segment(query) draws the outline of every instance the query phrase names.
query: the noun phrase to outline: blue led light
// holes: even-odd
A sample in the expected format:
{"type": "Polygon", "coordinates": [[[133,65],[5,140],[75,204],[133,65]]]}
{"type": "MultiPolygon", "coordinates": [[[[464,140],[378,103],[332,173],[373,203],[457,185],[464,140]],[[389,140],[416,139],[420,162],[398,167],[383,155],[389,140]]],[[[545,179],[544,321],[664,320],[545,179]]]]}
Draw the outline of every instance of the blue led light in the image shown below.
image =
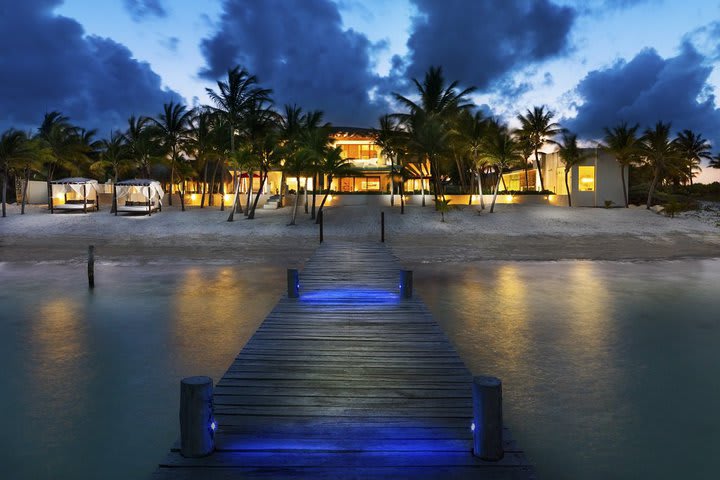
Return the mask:
{"type": "Polygon", "coordinates": [[[210,427],[213,432],[216,430],[217,426],[216,422],[213,419],[210,424],[210,427]]]}
{"type": "Polygon", "coordinates": [[[303,293],[301,299],[303,302],[328,305],[337,304],[355,304],[359,305],[376,304],[386,304],[397,303],[399,300],[399,293],[382,290],[378,290],[363,288],[337,288],[332,289],[312,291],[303,293]]]}
{"type": "Polygon", "coordinates": [[[472,432],[474,432],[476,427],[475,426],[474,421],[472,424],[471,422],[471,426],[470,428],[472,432]]]}

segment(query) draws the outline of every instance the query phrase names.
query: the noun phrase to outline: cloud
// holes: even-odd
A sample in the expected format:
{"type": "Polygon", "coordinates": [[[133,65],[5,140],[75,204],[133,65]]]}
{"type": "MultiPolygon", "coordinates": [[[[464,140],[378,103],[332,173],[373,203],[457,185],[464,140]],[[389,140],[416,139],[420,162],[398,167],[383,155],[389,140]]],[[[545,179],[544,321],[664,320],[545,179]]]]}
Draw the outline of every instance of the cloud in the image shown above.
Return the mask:
{"type": "Polygon", "coordinates": [[[123,0],[123,4],[133,20],[139,23],[149,17],[163,18],[167,16],[167,12],[161,0],[123,0]]]}
{"type": "Polygon", "coordinates": [[[53,9],[60,4],[60,0],[27,0],[18,3],[6,0],[0,0],[0,45],[5,46],[0,57],[0,92],[0,109],[3,113],[0,128],[36,128],[45,112],[59,110],[77,124],[89,128],[100,127],[106,134],[106,129],[124,127],[130,114],[153,114],[161,109],[163,103],[179,97],[175,92],[161,88],[161,78],[145,63],[137,61],[126,47],[110,39],[85,35],[82,26],[74,20],[53,14],[53,9]],[[12,15],[2,14],[11,9],[12,15]]]}
{"type": "Polygon", "coordinates": [[[371,98],[368,93],[379,86],[382,80],[372,71],[371,53],[375,47],[364,35],[352,30],[344,30],[337,5],[329,0],[267,0],[260,2],[252,0],[225,0],[216,33],[200,42],[207,65],[199,73],[204,78],[215,80],[225,77],[228,69],[239,64],[258,77],[261,84],[274,90],[273,96],[278,104],[297,103],[305,109],[319,109],[325,111],[327,120],[339,125],[375,125],[377,118],[387,108],[381,96],[371,98]]]}
{"type": "Polygon", "coordinates": [[[658,121],[671,122],[675,132],[687,128],[701,133],[712,141],[715,146],[720,145],[720,111],[715,106],[714,94],[707,82],[713,68],[705,64],[705,59],[690,43],[683,43],[680,54],[674,57],[663,60],[654,49],[645,49],[628,62],[620,61],[605,69],[592,71],[577,85],[576,92],[583,101],[577,108],[577,117],[563,121],[565,126],[583,136],[597,138],[601,136],[603,127],[612,127],[623,121],[640,124],[642,128],[651,127],[658,121]]]}
{"type": "Polygon", "coordinates": [[[420,79],[430,66],[442,66],[448,80],[456,80],[465,85],[475,85],[481,90],[491,89],[500,78],[532,63],[552,58],[569,51],[568,36],[576,14],[573,8],[555,5],[550,0],[477,0],[470,2],[459,0],[413,0],[419,12],[413,23],[413,30],[408,41],[410,52],[407,65],[407,75],[420,79]]]}

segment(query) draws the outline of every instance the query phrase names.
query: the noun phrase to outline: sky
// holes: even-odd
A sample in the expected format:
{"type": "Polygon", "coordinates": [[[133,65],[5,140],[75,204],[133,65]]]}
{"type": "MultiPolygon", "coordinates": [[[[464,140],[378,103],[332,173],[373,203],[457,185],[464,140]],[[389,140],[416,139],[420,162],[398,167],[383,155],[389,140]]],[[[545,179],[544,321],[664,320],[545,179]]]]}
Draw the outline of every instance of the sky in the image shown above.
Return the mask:
{"type": "MultiPolygon", "coordinates": [[[[93,0],[0,0],[0,128],[36,129],[44,113],[57,109],[81,126],[99,129],[99,136],[107,136],[112,129],[125,129],[129,115],[157,115],[168,101],[182,101],[192,106],[209,103],[205,88],[214,88],[232,66],[241,65],[257,77],[261,85],[272,89],[277,106],[295,103],[307,110],[323,109],[326,121],[345,126],[376,126],[379,115],[398,110],[391,93],[413,94],[412,77],[421,80],[430,66],[442,66],[446,79],[477,88],[472,100],[488,113],[515,125],[515,116],[538,104],[555,111],[555,119],[590,145],[601,138],[603,129],[625,121],[645,129],[660,121],[671,122],[675,132],[690,128],[712,141],[715,155],[720,153],[720,104],[716,98],[720,75],[720,2],[700,0],[93,0]]],[[[705,182],[720,180],[720,169],[705,169],[698,179],[705,182]]]]}

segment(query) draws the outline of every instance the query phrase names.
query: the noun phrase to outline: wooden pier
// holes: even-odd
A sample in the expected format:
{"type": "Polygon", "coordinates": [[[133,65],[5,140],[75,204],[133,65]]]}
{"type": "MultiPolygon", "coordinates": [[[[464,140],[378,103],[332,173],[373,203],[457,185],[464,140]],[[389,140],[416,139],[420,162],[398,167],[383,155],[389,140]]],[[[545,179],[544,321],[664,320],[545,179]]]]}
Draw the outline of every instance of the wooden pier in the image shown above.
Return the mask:
{"type": "Polygon", "coordinates": [[[472,376],[424,304],[417,298],[401,299],[399,293],[400,265],[384,244],[323,243],[300,273],[300,298],[283,297],[254,334],[214,390],[215,418],[218,424],[215,454],[202,458],[184,458],[175,447],[154,473],[153,479],[305,478],[310,479],[374,478],[451,479],[535,479],[534,470],[505,430],[505,458],[496,462],[482,461],[472,455],[472,376]]]}

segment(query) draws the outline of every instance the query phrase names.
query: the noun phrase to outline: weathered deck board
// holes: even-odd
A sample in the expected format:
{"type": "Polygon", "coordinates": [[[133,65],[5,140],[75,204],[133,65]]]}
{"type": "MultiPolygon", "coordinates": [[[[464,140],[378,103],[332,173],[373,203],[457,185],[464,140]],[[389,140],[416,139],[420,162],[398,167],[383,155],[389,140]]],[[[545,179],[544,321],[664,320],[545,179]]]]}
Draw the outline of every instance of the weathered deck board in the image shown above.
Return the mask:
{"type": "Polygon", "coordinates": [[[185,459],[174,447],[155,473],[154,479],[304,478],[321,479],[356,478],[434,478],[521,479],[535,478],[533,468],[505,430],[505,458],[498,462],[484,462],[472,456],[470,424],[472,415],[471,374],[420,299],[399,299],[399,263],[382,244],[325,243],[317,250],[300,275],[301,299],[282,298],[216,385],[214,394],[215,416],[219,426],[216,435],[216,453],[201,459],[185,459]]]}

